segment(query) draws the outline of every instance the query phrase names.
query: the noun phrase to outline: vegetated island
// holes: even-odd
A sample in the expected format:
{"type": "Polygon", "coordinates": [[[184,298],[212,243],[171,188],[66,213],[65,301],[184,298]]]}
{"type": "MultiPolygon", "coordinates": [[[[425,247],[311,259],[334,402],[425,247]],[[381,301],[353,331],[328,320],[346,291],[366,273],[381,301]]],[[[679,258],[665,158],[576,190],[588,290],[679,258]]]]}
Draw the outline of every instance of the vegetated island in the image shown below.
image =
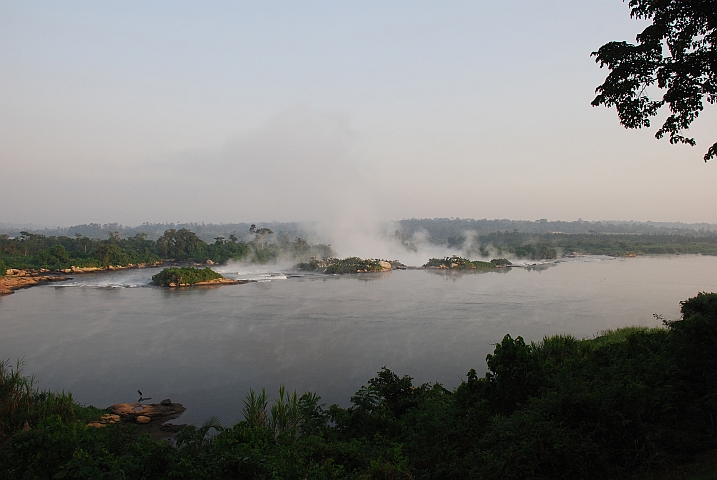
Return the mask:
{"type": "Polygon", "coordinates": [[[485,271],[493,270],[499,268],[511,267],[512,263],[508,260],[504,258],[497,259],[493,259],[489,262],[481,261],[472,261],[455,255],[440,258],[431,258],[427,263],[423,265],[423,268],[436,269],[474,270],[485,271]]]}
{"type": "Polygon", "coordinates": [[[247,283],[247,280],[242,281],[233,279],[227,279],[217,272],[207,267],[203,269],[191,267],[168,267],[152,277],[152,284],[164,287],[180,287],[191,286],[214,285],[235,285],[241,283],[247,283]]]}
{"type": "Polygon", "coordinates": [[[293,269],[297,271],[317,272],[327,274],[348,274],[378,272],[383,272],[395,269],[404,269],[407,267],[397,260],[390,261],[378,259],[362,259],[358,257],[350,257],[342,259],[336,258],[329,258],[319,259],[312,257],[308,262],[304,262],[294,265],[293,269]]]}
{"type": "MultiPolygon", "coordinates": [[[[107,411],[77,404],[69,392],[37,391],[29,378],[5,361],[0,362],[0,478],[344,478],[441,479],[445,478],[506,479],[701,479],[714,478],[717,457],[709,454],[717,447],[716,429],[717,353],[717,294],[702,293],[681,303],[682,319],[664,321],[664,328],[628,327],[601,333],[593,339],[578,339],[568,335],[555,335],[533,343],[506,334],[486,359],[487,371],[483,376],[472,368],[453,391],[437,383],[414,384],[410,375],[399,376],[385,367],[350,399],[350,407],[332,405],[326,409],[317,393],[291,393],[280,387],[278,397],[271,399],[265,390],[248,392],[243,401],[243,420],[232,426],[222,426],[214,416],[200,426],[183,427],[172,443],[137,434],[144,421],[148,426],[162,421],[152,417],[150,406],[131,404],[107,411]],[[127,421],[121,419],[130,409],[127,421]]],[[[173,408],[172,415],[184,408],[167,400],[159,403],[173,408]]]]}

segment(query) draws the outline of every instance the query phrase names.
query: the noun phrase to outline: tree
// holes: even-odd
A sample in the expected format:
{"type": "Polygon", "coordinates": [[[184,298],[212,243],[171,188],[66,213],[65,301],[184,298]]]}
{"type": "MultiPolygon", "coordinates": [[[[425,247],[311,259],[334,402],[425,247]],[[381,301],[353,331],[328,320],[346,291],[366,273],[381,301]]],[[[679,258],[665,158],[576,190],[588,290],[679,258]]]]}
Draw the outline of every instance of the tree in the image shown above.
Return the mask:
{"type": "MultiPolygon", "coordinates": [[[[606,44],[592,54],[601,68],[605,66],[611,71],[603,84],[596,88],[597,97],[592,101],[592,106],[616,107],[621,124],[626,128],[650,127],[650,118],[655,116],[663,105],[669,106],[670,114],[654,136],[659,139],[669,133],[670,144],[682,143],[695,146],[695,140],[682,134],[682,130],[687,130],[703,109],[703,101],[713,105],[717,100],[717,0],[629,0],[632,18],[652,20],[651,24],[636,36],[636,44],[612,41],[606,44]],[[665,92],[661,99],[652,99],[646,90],[654,85],[665,92]]],[[[717,141],[708,150],[704,156],[705,162],[717,155],[717,141]]]]}
{"type": "Polygon", "coordinates": [[[272,230],[268,228],[260,228],[255,230],[256,238],[260,242],[262,251],[264,247],[265,239],[266,235],[270,235],[274,233],[273,232],[272,230]]]}
{"type": "Polygon", "coordinates": [[[201,256],[205,249],[206,243],[201,240],[196,234],[185,228],[178,230],[172,229],[166,230],[162,237],[157,240],[157,249],[160,255],[167,255],[179,259],[189,259],[201,256]]]}

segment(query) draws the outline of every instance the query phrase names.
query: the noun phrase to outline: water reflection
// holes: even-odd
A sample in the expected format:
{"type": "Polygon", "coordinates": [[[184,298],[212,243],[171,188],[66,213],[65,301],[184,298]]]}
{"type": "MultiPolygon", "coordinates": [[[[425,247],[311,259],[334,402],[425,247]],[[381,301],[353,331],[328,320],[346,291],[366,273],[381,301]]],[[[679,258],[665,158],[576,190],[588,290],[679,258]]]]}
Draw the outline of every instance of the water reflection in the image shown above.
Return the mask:
{"type": "Polygon", "coordinates": [[[474,275],[493,274],[497,273],[502,274],[506,274],[512,269],[508,267],[506,268],[498,268],[489,270],[467,269],[464,270],[435,268],[424,269],[422,270],[431,275],[441,277],[446,280],[450,280],[454,282],[466,275],[474,275]]]}

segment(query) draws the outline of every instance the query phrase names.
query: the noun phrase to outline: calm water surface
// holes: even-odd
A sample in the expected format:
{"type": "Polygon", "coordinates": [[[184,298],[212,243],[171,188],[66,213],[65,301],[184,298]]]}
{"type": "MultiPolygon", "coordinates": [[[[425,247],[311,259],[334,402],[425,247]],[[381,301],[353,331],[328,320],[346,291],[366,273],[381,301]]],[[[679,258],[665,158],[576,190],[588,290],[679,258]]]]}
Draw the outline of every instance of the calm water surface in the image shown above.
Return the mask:
{"type": "Polygon", "coordinates": [[[63,286],[47,285],[0,298],[0,359],[25,358],[25,373],[34,373],[40,388],[71,391],[79,402],[104,407],[115,403],[137,401],[136,389],[158,401],[168,397],[189,407],[181,421],[199,423],[211,415],[218,415],[225,425],[240,420],[241,400],[250,387],[265,388],[274,395],[281,383],[299,392],[316,390],[325,402],[347,405],[351,395],[384,365],[400,375],[409,374],[419,382],[438,381],[452,389],[471,368],[485,371],[485,357],[506,332],[532,341],[557,332],[588,338],[601,330],[628,325],[659,326],[652,313],[675,319],[679,317],[679,302],[701,291],[717,291],[717,257],[676,256],[628,259],[582,259],[535,270],[516,268],[502,273],[454,274],[419,270],[345,276],[291,276],[243,271],[240,266],[222,268],[227,276],[264,280],[246,285],[172,290],[147,286],[154,269],[81,276],[63,286]]]}

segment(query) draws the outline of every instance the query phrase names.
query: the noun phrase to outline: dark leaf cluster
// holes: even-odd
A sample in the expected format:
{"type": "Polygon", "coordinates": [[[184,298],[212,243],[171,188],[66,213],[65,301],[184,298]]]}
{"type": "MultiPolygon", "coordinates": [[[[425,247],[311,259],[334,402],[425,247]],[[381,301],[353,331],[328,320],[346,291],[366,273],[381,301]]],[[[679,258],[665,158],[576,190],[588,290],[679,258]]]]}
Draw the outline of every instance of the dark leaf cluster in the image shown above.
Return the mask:
{"type": "MultiPolygon", "coordinates": [[[[704,102],[714,104],[717,98],[717,0],[630,0],[631,17],[650,20],[651,24],[637,35],[635,44],[614,41],[606,44],[593,54],[601,67],[607,67],[610,72],[604,83],[597,88],[593,106],[616,107],[621,124],[627,128],[649,127],[651,118],[657,115],[660,108],[667,105],[670,113],[654,136],[659,139],[668,134],[671,144],[682,143],[695,146],[695,140],[682,134],[702,112],[704,102]],[[650,97],[650,87],[656,87],[664,92],[661,98],[655,99],[650,97]]],[[[717,143],[713,143],[704,156],[705,162],[717,155],[717,143]]]]}

